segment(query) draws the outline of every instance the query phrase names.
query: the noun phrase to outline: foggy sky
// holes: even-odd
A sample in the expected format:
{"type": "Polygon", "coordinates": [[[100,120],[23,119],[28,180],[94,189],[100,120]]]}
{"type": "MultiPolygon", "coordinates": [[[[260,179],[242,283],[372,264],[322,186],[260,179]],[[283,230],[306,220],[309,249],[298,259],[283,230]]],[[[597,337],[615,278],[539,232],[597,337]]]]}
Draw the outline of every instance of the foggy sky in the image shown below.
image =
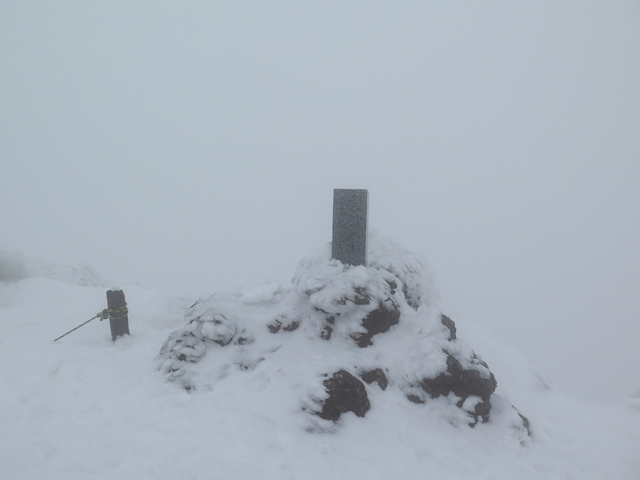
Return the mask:
{"type": "Polygon", "coordinates": [[[612,400],[640,388],[640,255],[640,187],[640,5],[636,1],[346,2],[116,1],[4,2],[0,6],[0,246],[62,263],[86,260],[120,285],[135,281],[155,290],[201,294],[253,287],[268,281],[289,282],[299,259],[331,239],[332,188],[369,188],[371,229],[395,236],[426,255],[434,269],[444,311],[453,318],[479,324],[530,358],[533,364],[554,379],[557,389],[593,400],[612,400]]]}

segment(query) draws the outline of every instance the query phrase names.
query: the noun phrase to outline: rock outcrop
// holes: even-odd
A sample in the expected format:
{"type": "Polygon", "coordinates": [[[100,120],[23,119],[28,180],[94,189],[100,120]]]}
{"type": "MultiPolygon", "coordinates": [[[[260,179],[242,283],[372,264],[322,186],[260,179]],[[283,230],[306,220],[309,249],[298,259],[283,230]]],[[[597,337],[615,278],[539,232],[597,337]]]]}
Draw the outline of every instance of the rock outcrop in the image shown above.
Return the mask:
{"type": "Polygon", "coordinates": [[[382,395],[391,388],[402,392],[409,402],[423,404],[438,400],[443,409],[452,409],[471,426],[490,421],[493,395],[497,385],[496,379],[486,363],[465,343],[458,338],[455,322],[439,311],[434,302],[426,262],[420,257],[389,242],[370,243],[370,261],[368,266],[350,267],[330,258],[328,250],[301,262],[290,286],[269,286],[249,296],[213,295],[199,299],[186,314],[184,326],[169,337],[162,347],[158,359],[160,371],[189,391],[214,385],[232,372],[260,369],[262,361],[282,362],[282,370],[289,368],[292,361],[301,369],[307,366],[313,393],[299,392],[302,397],[308,395],[313,408],[304,407],[305,414],[314,415],[326,421],[338,422],[342,415],[350,412],[363,418],[371,408],[368,391],[375,388],[382,395]],[[206,368],[197,366],[207,356],[206,368]]]}
{"type": "Polygon", "coordinates": [[[370,405],[366,390],[362,382],[345,370],[340,370],[331,377],[323,382],[328,396],[324,401],[322,410],[315,413],[321,418],[326,420],[337,421],[343,413],[352,412],[359,417],[364,417],[367,412],[370,408],[370,405]]]}

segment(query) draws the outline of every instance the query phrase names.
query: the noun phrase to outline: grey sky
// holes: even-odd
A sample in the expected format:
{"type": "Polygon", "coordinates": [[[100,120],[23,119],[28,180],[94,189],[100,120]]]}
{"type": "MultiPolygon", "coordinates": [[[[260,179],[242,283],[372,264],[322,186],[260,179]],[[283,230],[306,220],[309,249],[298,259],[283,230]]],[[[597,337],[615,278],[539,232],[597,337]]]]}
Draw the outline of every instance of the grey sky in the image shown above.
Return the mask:
{"type": "Polygon", "coordinates": [[[0,5],[0,246],[62,262],[85,260],[120,283],[135,280],[157,290],[202,293],[255,286],[267,280],[288,282],[300,257],[331,238],[332,188],[369,188],[371,226],[380,233],[400,236],[427,256],[435,270],[443,307],[450,316],[483,325],[529,358],[567,392],[600,399],[616,398],[640,387],[640,299],[640,213],[640,4],[634,1],[356,2],[171,2],[167,1],[31,2],[4,0],[0,5]]]}

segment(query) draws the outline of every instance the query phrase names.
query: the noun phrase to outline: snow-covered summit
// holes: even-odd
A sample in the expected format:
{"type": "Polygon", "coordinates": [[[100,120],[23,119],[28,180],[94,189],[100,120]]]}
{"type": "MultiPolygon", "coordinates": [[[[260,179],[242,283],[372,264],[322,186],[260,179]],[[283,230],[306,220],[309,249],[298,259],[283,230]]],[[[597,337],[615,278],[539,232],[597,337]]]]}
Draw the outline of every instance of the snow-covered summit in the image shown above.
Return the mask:
{"type": "MultiPolygon", "coordinates": [[[[455,425],[489,422],[491,415],[492,399],[497,383],[487,364],[463,341],[457,338],[455,323],[436,307],[426,262],[418,255],[378,236],[370,245],[370,262],[368,266],[347,266],[331,258],[329,247],[301,262],[290,285],[261,290],[259,294],[239,296],[212,295],[201,298],[187,311],[183,327],[172,333],[162,347],[158,360],[160,371],[189,391],[212,389],[229,377],[244,376],[250,371],[281,377],[285,385],[282,394],[293,415],[304,415],[309,428],[332,429],[343,414],[350,412],[364,418],[371,408],[369,397],[374,390],[393,391],[405,397],[406,403],[438,405],[437,412],[455,425]],[[295,372],[290,371],[293,364],[299,366],[295,372]]],[[[500,413],[510,425],[509,434],[515,433],[520,442],[529,435],[529,421],[513,408],[504,408],[500,413]]],[[[255,402],[265,401],[256,395],[255,402]]]]}
{"type": "MultiPolygon", "coordinates": [[[[390,298],[400,309],[399,323],[369,338],[371,345],[359,347],[358,309],[349,310],[353,320],[335,328],[327,341],[320,336],[327,316],[312,307],[341,296],[317,291],[306,297],[303,282],[332,267],[320,255],[300,265],[294,284],[270,284],[239,295],[212,295],[194,303],[196,297],[155,293],[136,285],[122,284],[128,303],[131,334],[112,343],[108,325],[97,320],[54,343],[53,339],[105,307],[105,288],[77,285],[40,276],[0,282],[0,376],[0,478],[14,480],[207,479],[316,480],[414,478],[524,480],[635,480],[639,477],[640,411],[636,397],[607,406],[565,396],[550,388],[515,345],[506,346],[480,326],[459,319],[456,330],[439,314],[428,279],[412,276],[424,293],[416,310],[396,295],[410,279],[380,267],[379,276],[395,275],[399,284],[390,298]],[[444,359],[440,354],[425,358],[422,341],[470,349],[461,340],[449,341],[453,333],[465,339],[486,362],[499,382],[490,399],[490,418],[469,429],[469,409],[452,404],[452,394],[413,403],[407,397],[408,375],[428,365],[440,368],[444,359]],[[196,317],[213,318],[213,322],[193,322],[206,336],[205,352],[197,363],[182,362],[186,372],[172,382],[158,372],[158,348],[175,330],[183,331],[196,317]],[[335,422],[311,413],[323,411],[331,392],[351,383],[350,376],[361,382],[370,406],[360,418],[362,402],[335,422]],[[525,433],[512,404],[531,420],[531,438],[525,433]],[[297,329],[294,320],[304,313],[297,329]],[[190,383],[196,390],[179,388],[190,383]]],[[[365,309],[387,298],[371,297],[365,309]]],[[[354,283],[360,276],[349,273],[343,277],[354,283]]],[[[408,267],[418,258],[402,255],[408,267]]],[[[352,308],[356,298],[351,301],[337,307],[352,308]]],[[[329,292],[337,285],[330,282],[323,287],[329,292]]],[[[344,403],[334,402],[337,412],[344,403]]]]}

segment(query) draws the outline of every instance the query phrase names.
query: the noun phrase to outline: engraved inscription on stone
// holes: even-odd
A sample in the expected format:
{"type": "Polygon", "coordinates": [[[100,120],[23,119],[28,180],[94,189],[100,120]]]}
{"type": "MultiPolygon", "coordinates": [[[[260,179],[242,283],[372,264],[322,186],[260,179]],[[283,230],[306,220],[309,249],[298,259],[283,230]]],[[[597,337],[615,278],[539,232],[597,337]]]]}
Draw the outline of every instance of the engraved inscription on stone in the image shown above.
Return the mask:
{"type": "Polygon", "coordinates": [[[355,266],[367,264],[367,228],[368,206],[368,189],[334,189],[333,218],[332,253],[332,258],[339,260],[343,263],[355,266]]]}

